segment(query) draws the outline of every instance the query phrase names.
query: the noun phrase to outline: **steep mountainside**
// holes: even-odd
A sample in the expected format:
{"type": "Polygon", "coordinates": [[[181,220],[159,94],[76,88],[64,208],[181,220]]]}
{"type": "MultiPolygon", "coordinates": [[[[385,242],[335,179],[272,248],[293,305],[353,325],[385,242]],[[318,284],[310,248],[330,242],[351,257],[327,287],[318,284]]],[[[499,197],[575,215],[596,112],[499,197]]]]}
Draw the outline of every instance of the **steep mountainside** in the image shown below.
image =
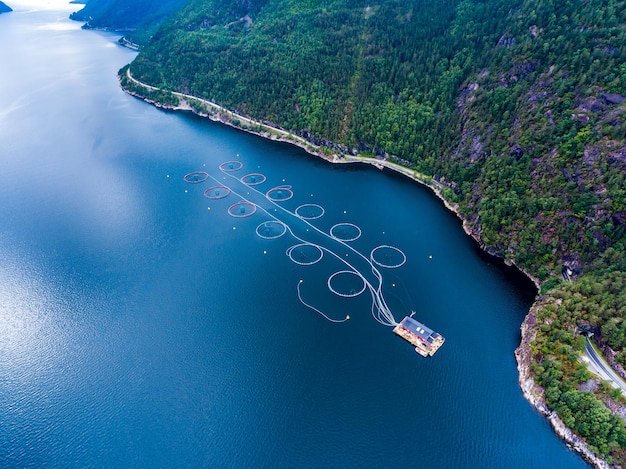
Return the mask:
{"type": "Polygon", "coordinates": [[[294,129],[350,146],[367,145],[371,151],[385,151],[419,162],[455,137],[455,125],[451,122],[457,90],[464,77],[479,66],[491,43],[497,41],[498,18],[505,16],[509,7],[503,4],[488,11],[480,5],[471,9],[457,7],[459,0],[447,0],[443,3],[390,0],[373,5],[362,0],[350,1],[314,2],[279,0],[226,1],[192,0],[180,14],[160,30],[145,53],[133,65],[133,71],[151,82],[211,98],[244,112],[294,129]]]}
{"type": "Polygon", "coordinates": [[[85,22],[87,28],[111,30],[127,32],[126,38],[131,42],[139,44],[145,43],[156,31],[161,22],[185,5],[188,0],[161,0],[156,2],[151,0],[89,0],[82,9],[72,14],[70,18],[77,21],[85,22]]]}
{"type": "Polygon", "coordinates": [[[577,360],[585,342],[576,326],[588,325],[616,364],[626,364],[626,82],[626,0],[616,0],[380,0],[376,2],[337,0],[316,3],[310,0],[193,0],[163,25],[130,67],[134,77],[153,86],[206,98],[263,121],[269,121],[340,152],[367,152],[394,159],[429,174],[445,186],[444,196],[458,207],[473,233],[489,251],[515,263],[541,281],[544,295],[537,302],[536,338],[530,350],[535,380],[546,389],[544,399],[600,456],[625,464],[626,433],[623,421],[608,410],[624,411],[624,401],[607,387],[590,385],[591,376],[577,360]]]}

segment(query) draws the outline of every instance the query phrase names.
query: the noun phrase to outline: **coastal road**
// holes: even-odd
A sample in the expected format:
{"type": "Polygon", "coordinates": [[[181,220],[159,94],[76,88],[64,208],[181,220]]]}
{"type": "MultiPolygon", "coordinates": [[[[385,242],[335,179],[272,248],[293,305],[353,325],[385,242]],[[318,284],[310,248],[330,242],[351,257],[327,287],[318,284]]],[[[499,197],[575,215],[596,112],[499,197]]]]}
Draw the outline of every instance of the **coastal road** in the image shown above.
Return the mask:
{"type": "MultiPolygon", "coordinates": [[[[200,102],[209,108],[230,119],[235,119],[240,121],[240,123],[250,127],[257,127],[303,148],[308,151],[315,150],[314,154],[321,156],[334,163],[361,163],[370,164],[380,169],[387,168],[402,174],[420,183],[433,188],[436,192],[443,189],[444,185],[433,179],[413,169],[401,165],[385,159],[381,159],[359,155],[352,155],[346,154],[341,157],[337,154],[330,157],[324,154],[320,148],[307,140],[286,130],[252,119],[225,108],[211,101],[198,97],[178,92],[170,92],[175,96],[186,101],[193,100],[200,102]]],[[[133,77],[129,66],[126,71],[127,78],[135,84],[151,91],[161,91],[161,89],[142,82],[133,77]]],[[[185,109],[191,109],[187,103],[185,109]]]]}
{"type": "Polygon", "coordinates": [[[435,180],[410,168],[398,164],[388,160],[368,157],[349,155],[345,155],[340,159],[336,159],[334,162],[342,163],[341,162],[349,163],[353,162],[371,164],[381,169],[385,167],[402,174],[420,183],[427,185],[432,185],[440,189],[444,188],[442,184],[435,180]]]}
{"type": "Polygon", "coordinates": [[[584,358],[592,372],[609,382],[614,388],[620,388],[624,396],[626,396],[626,383],[605,361],[596,351],[593,347],[588,337],[584,358]]]}
{"type": "MultiPolygon", "coordinates": [[[[236,119],[248,126],[256,126],[274,133],[290,140],[294,143],[304,146],[311,145],[307,140],[290,132],[280,128],[269,125],[242,115],[221,106],[211,101],[198,97],[178,92],[171,91],[172,95],[185,100],[194,100],[202,103],[213,110],[218,112],[232,119],[236,119]]],[[[126,77],[135,84],[152,91],[162,91],[161,89],[142,82],[133,77],[129,66],[126,71],[126,77]]]]}

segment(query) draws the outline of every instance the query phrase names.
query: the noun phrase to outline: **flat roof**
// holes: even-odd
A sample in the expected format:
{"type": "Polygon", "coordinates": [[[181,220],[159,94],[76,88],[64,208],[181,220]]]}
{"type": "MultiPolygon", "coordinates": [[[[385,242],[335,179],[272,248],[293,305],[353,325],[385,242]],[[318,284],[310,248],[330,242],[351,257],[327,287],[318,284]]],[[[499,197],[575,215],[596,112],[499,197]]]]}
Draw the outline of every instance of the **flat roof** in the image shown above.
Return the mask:
{"type": "Polygon", "coordinates": [[[407,316],[402,320],[401,325],[410,332],[415,335],[419,337],[426,342],[430,343],[439,335],[426,326],[410,317],[407,316]]]}

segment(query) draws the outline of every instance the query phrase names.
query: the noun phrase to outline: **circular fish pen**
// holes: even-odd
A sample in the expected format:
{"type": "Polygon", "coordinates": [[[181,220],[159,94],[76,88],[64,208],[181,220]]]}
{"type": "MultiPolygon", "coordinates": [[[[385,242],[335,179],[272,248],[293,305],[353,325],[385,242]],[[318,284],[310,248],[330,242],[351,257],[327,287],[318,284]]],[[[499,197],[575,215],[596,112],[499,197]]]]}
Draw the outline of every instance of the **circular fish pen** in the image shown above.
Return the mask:
{"type": "Polygon", "coordinates": [[[330,228],[330,235],[334,238],[343,241],[348,242],[356,240],[361,237],[361,229],[357,226],[351,223],[339,223],[330,228]]]}
{"type": "Polygon", "coordinates": [[[290,188],[282,187],[271,188],[266,194],[266,197],[270,200],[274,202],[280,202],[289,200],[293,197],[294,193],[290,188]]]}
{"type": "Polygon", "coordinates": [[[246,175],[241,178],[241,182],[249,186],[252,186],[262,184],[266,179],[265,175],[264,175],[260,173],[251,173],[246,175]]]}
{"type": "Polygon", "coordinates": [[[294,213],[299,217],[305,220],[312,220],[320,218],[325,214],[324,208],[319,205],[315,204],[303,204],[296,208],[294,213]]]}
{"type": "Polygon", "coordinates": [[[210,187],[204,191],[204,196],[209,199],[219,199],[227,197],[231,193],[231,189],[226,186],[219,185],[210,187]]]}
{"type": "Polygon", "coordinates": [[[184,181],[188,183],[193,184],[201,183],[207,180],[209,176],[207,172],[201,171],[194,171],[196,172],[191,172],[185,175],[183,179],[184,179],[184,181]]]}
{"type": "Polygon", "coordinates": [[[299,265],[306,266],[315,264],[321,260],[323,256],[323,252],[321,248],[313,244],[306,243],[302,243],[293,246],[287,249],[286,253],[293,262],[299,265]]]}
{"type": "Polygon", "coordinates": [[[387,245],[382,245],[373,249],[370,254],[370,258],[372,262],[381,267],[388,268],[397,268],[403,265],[406,261],[406,256],[403,251],[395,247],[387,245]]]}
{"type": "Polygon", "coordinates": [[[366,287],[366,283],[361,275],[353,271],[344,270],[336,272],[329,277],[327,283],[329,290],[336,295],[345,298],[352,298],[357,296],[364,292],[366,287]]]}
{"type": "Polygon", "coordinates": [[[250,216],[255,213],[257,208],[255,204],[245,201],[241,201],[243,202],[238,202],[232,205],[228,209],[228,213],[232,216],[238,218],[242,218],[250,216]]]}
{"type": "Polygon", "coordinates": [[[228,172],[232,172],[237,171],[243,168],[243,163],[239,161],[234,160],[232,161],[228,161],[221,164],[220,164],[219,168],[221,171],[228,172]]]}
{"type": "Polygon", "coordinates": [[[256,231],[258,236],[264,239],[274,239],[278,238],[282,236],[286,233],[287,229],[286,225],[283,223],[275,220],[271,220],[262,223],[257,226],[256,231]]]}

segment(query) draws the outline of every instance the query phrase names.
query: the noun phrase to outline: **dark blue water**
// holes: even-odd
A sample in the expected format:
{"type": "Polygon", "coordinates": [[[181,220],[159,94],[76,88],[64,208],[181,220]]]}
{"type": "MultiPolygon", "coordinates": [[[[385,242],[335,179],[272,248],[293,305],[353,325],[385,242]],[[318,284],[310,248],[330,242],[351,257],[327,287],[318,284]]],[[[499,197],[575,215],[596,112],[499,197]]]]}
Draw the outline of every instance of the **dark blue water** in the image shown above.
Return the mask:
{"type": "MultiPolygon", "coordinates": [[[[162,112],[119,91],[115,71],[133,59],[133,53],[117,46],[115,35],[80,30],[80,25],[65,20],[74,7],[35,8],[17,3],[15,13],[0,16],[0,204],[0,463],[4,467],[160,467],[183,466],[231,467],[584,467],[581,458],[569,451],[520,394],[513,352],[519,341],[519,327],[535,293],[527,280],[481,254],[462,231],[459,222],[426,190],[399,177],[370,168],[331,166],[289,146],[259,139],[186,114],[162,112]],[[290,184],[295,196],[282,204],[291,210],[307,202],[325,207],[325,216],[311,223],[327,232],[336,223],[355,223],[363,235],[350,244],[365,254],[378,245],[398,246],[408,261],[398,269],[384,269],[384,295],[397,321],[414,308],[417,318],[446,337],[446,344],[433,358],[425,359],[371,316],[371,296],[343,299],[327,291],[326,278],[343,264],[329,255],[308,268],[291,262],[284,252],[297,241],[287,235],[272,241],[259,238],[254,229],[269,217],[260,211],[247,218],[233,218],[226,212],[236,195],[213,201],[202,197],[210,183],[186,184],[184,174],[203,170],[220,179],[219,163],[239,158],[246,171],[263,173],[267,179],[258,189],[290,184]],[[334,324],[300,303],[296,288],[301,279],[303,298],[333,318],[351,320],[334,324]]],[[[342,279],[338,288],[352,289],[351,280],[342,279]]],[[[224,181],[246,192],[236,181],[224,181]]],[[[333,244],[311,233],[316,241],[333,244]]]]}

